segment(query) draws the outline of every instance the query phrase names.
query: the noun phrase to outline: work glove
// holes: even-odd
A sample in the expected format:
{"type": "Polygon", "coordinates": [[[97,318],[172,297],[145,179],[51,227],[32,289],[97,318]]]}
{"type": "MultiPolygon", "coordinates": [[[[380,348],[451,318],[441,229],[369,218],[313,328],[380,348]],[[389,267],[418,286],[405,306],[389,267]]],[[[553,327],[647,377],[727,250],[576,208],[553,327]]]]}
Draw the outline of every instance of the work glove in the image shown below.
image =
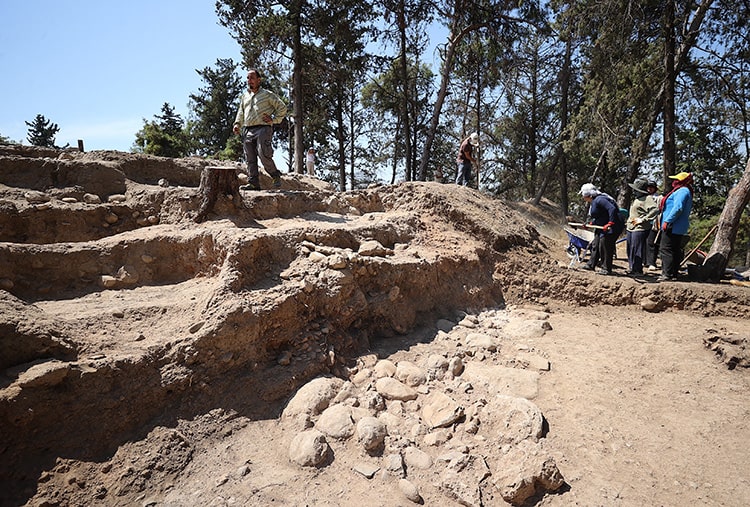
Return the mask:
{"type": "Polygon", "coordinates": [[[669,226],[668,222],[662,222],[662,229],[663,231],[667,231],[669,226]]]}
{"type": "Polygon", "coordinates": [[[604,225],[602,230],[605,232],[607,232],[609,231],[611,227],[615,225],[615,223],[611,221],[604,225]]]}

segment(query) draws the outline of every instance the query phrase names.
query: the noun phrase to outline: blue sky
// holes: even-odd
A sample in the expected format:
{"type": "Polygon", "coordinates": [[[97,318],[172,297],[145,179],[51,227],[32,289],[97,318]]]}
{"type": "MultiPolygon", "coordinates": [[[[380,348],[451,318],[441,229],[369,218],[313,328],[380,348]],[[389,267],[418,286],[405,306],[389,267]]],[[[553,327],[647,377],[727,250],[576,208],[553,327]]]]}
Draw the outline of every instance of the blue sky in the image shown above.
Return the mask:
{"type": "Polygon", "coordinates": [[[0,0],[0,134],[25,145],[28,127],[24,124],[40,114],[60,126],[55,144],[77,146],[77,139],[83,139],[86,151],[105,149],[129,151],[145,119],[151,121],[166,101],[186,120],[188,116],[188,97],[205,84],[195,70],[214,66],[217,58],[229,58],[241,63],[240,47],[218,23],[213,0],[131,0],[127,2],[100,0],[0,0]]]}

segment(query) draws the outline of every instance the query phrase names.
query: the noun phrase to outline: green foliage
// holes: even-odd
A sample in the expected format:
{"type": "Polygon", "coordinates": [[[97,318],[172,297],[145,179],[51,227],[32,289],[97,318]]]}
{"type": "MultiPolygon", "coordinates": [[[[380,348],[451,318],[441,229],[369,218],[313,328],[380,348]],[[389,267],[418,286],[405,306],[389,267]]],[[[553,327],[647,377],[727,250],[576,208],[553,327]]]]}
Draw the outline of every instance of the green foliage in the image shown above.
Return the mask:
{"type": "MultiPolygon", "coordinates": [[[[541,2],[385,0],[358,2],[351,0],[293,0],[289,2],[222,0],[216,4],[220,19],[243,46],[243,63],[262,68],[266,87],[292,88],[295,135],[304,138],[303,147],[316,146],[319,174],[334,183],[346,178],[354,189],[371,174],[388,175],[395,181],[409,169],[412,176],[427,177],[439,167],[445,176],[454,177],[456,144],[470,131],[481,132],[482,189],[512,200],[540,195],[579,208],[579,184],[592,181],[616,198],[626,199],[627,183],[640,175],[660,178],[663,165],[663,85],[665,81],[664,1],[656,0],[556,0],[541,2]],[[429,21],[443,25],[449,37],[443,41],[425,39],[429,21]],[[366,54],[376,41],[383,49],[376,55],[366,54]],[[422,57],[427,46],[435,46],[435,53],[422,57]],[[421,67],[431,59],[437,60],[435,68],[421,67]],[[407,138],[414,158],[407,160],[407,138]],[[371,12],[381,21],[373,26],[371,12]],[[431,72],[440,72],[440,83],[431,72]]],[[[678,73],[675,85],[675,124],[676,144],[677,169],[696,173],[695,224],[716,219],[750,152],[750,117],[747,107],[750,90],[750,42],[746,29],[750,3],[713,0],[710,10],[702,10],[707,3],[674,2],[678,73]]],[[[232,156],[229,144],[225,144],[222,156],[232,156]]],[[[294,138],[296,150],[303,140],[294,138]]]]}
{"type": "Polygon", "coordinates": [[[240,136],[230,136],[227,140],[224,149],[220,151],[216,154],[216,157],[221,160],[238,161],[242,161],[244,156],[242,140],[241,140],[240,136]]]}
{"type": "Polygon", "coordinates": [[[31,145],[45,147],[55,147],[55,138],[60,129],[60,128],[56,123],[52,123],[41,114],[37,114],[32,122],[24,122],[28,127],[27,140],[31,145]]]}
{"type": "Polygon", "coordinates": [[[217,59],[215,68],[208,67],[196,71],[202,78],[206,86],[199,89],[198,94],[191,94],[189,105],[192,115],[189,129],[191,137],[196,146],[197,153],[203,155],[214,155],[226,149],[229,139],[233,136],[232,127],[239,102],[239,98],[244,88],[244,81],[237,71],[237,65],[230,59],[217,59]]]}
{"type": "MultiPolygon", "coordinates": [[[[379,152],[387,155],[381,162],[395,164],[401,173],[405,157],[403,137],[406,133],[404,127],[405,118],[403,100],[403,87],[398,67],[400,62],[395,61],[381,73],[377,75],[361,88],[361,104],[372,112],[368,125],[368,139],[383,147],[379,152]]],[[[408,83],[409,87],[408,98],[408,117],[412,125],[409,131],[412,137],[412,167],[416,167],[416,158],[420,151],[426,133],[431,104],[430,99],[434,75],[429,67],[424,64],[418,65],[410,59],[407,66],[408,83]]],[[[445,172],[451,165],[445,168],[439,151],[434,152],[436,162],[430,168],[431,174],[438,166],[445,172]]],[[[390,178],[395,181],[396,175],[390,178]]]]}
{"type": "Polygon", "coordinates": [[[17,143],[8,137],[1,134],[0,135],[0,144],[19,144],[17,143]]]}
{"type": "Polygon", "coordinates": [[[183,120],[181,116],[174,112],[174,108],[168,103],[164,103],[161,110],[162,114],[153,116],[157,121],[148,122],[144,118],[144,128],[137,133],[134,147],[134,151],[158,156],[178,158],[188,156],[192,151],[192,144],[183,120]]]}
{"type": "Polygon", "coordinates": [[[722,131],[711,128],[709,121],[699,121],[692,129],[678,131],[676,140],[678,157],[676,172],[684,171],[693,173],[695,181],[694,210],[692,214],[703,218],[716,217],[720,214],[730,190],[739,179],[743,171],[742,160],[736,149],[736,145],[722,131]]]}

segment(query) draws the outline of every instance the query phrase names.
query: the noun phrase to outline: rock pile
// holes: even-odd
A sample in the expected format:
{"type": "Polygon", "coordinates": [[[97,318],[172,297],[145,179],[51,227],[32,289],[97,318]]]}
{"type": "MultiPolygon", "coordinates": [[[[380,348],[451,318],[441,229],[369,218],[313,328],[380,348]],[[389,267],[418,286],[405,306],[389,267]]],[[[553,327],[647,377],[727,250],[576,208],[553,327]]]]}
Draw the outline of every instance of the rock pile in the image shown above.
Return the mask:
{"type": "Polygon", "coordinates": [[[424,503],[423,491],[435,487],[446,497],[464,506],[492,505],[491,499],[499,497],[514,505],[521,505],[531,497],[560,489],[565,483],[550,452],[545,446],[543,414],[534,403],[540,371],[549,370],[549,362],[529,348],[525,350],[504,350],[503,343],[511,335],[532,338],[550,329],[545,312],[524,310],[491,310],[475,315],[464,315],[458,324],[443,319],[437,323],[438,333],[431,344],[432,352],[424,355],[418,363],[395,359],[379,359],[375,353],[362,357],[347,381],[334,377],[319,377],[302,386],[291,399],[282,413],[281,422],[289,431],[289,459],[301,467],[325,467],[344,453],[355,454],[353,473],[372,479],[392,480],[404,497],[414,503],[424,503]],[[437,344],[441,354],[433,353],[437,344]]]}

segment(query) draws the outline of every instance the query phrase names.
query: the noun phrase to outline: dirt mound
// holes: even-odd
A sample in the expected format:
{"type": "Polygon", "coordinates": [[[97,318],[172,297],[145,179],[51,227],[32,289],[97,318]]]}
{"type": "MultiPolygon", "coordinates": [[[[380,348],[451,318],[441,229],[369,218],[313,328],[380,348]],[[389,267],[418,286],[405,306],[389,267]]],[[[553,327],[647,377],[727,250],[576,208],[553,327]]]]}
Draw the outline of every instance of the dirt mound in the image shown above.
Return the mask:
{"type": "Polygon", "coordinates": [[[598,276],[570,268],[554,207],[505,203],[460,186],[413,182],[339,194],[320,181],[299,175],[284,175],[282,189],[242,193],[244,207],[236,210],[229,198],[220,198],[206,222],[195,224],[201,171],[210,163],[200,159],[176,160],[114,152],[64,153],[0,151],[0,328],[0,388],[0,498],[9,505],[146,505],[227,504],[350,505],[364,494],[375,494],[372,505],[448,501],[468,506],[532,502],[569,490],[544,430],[511,439],[507,431],[521,421],[544,420],[533,403],[547,358],[523,342],[548,333],[549,310],[569,306],[644,307],[653,312],[684,310],[701,317],[748,318],[750,298],[743,287],[682,283],[657,284],[653,280],[598,276]],[[339,416],[311,413],[289,426],[278,419],[289,398],[302,386],[319,377],[340,379],[344,384],[327,403],[339,416]],[[327,458],[309,470],[285,456],[295,434],[327,427],[327,458]],[[375,456],[359,447],[358,440],[331,430],[371,417],[388,428],[375,456]],[[411,399],[393,398],[377,387],[384,377],[415,391],[411,399]],[[436,392],[457,418],[434,425],[434,413],[442,410],[436,392]],[[363,484],[331,484],[353,468],[363,484]],[[233,470],[210,473],[216,462],[233,463],[233,470]],[[539,309],[519,314],[512,307],[530,304],[539,309]],[[322,473],[328,485],[307,488],[322,473]],[[412,376],[396,373],[412,364],[412,376]]]}

